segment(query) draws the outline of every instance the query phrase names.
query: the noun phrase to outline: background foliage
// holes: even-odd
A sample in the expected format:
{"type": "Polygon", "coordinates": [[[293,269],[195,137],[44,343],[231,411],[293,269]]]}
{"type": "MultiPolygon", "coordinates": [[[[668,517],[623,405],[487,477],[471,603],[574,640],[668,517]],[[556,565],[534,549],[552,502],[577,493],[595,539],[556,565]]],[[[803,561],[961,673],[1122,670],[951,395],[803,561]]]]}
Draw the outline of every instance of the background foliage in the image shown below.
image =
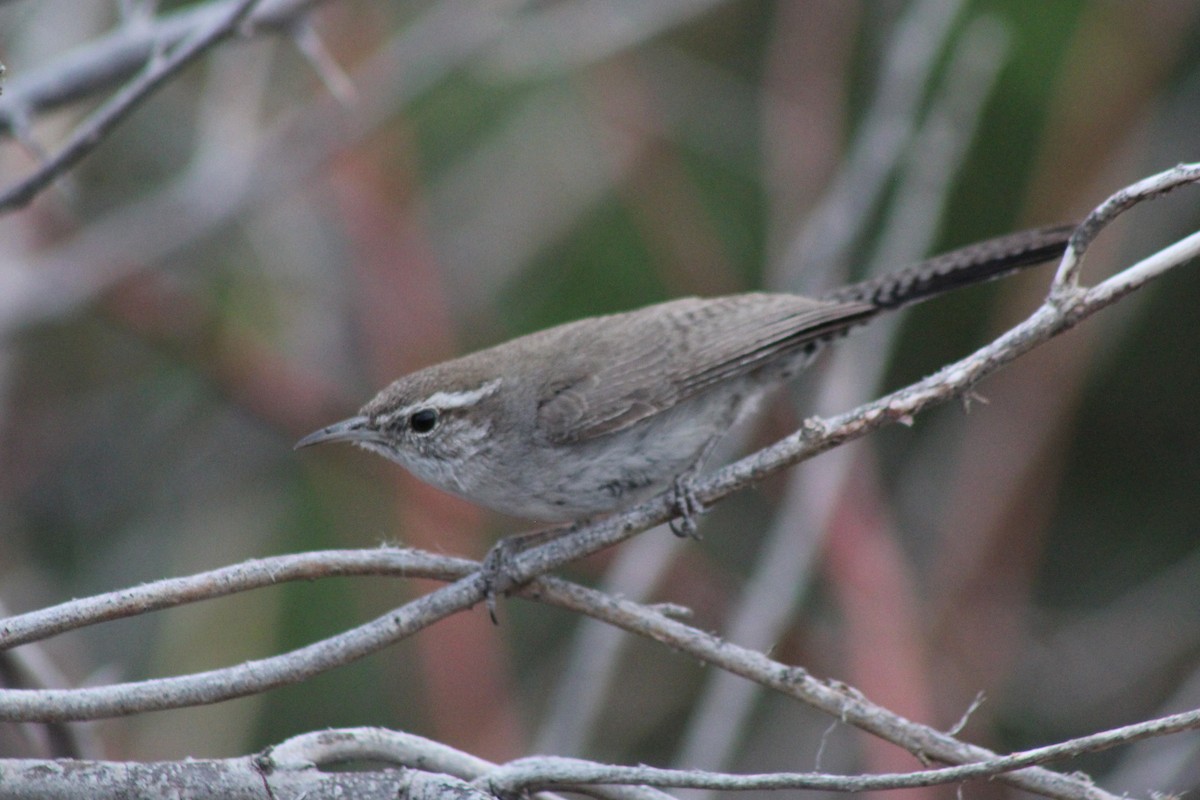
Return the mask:
{"type": "MultiPolygon", "coordinates": [[[[355,87],[341,102],[287,37],[226,45],[158,94],[58,188],[0,222],[0,599],[11,611],[271,553],[393,542],[476,556],[521,523],[486,515],[348,447],[292,453],[296,437],[344,416],[402,372],[556,322],[674,297],[764,288],[818,291],[863,273],[1023,227],[1075,219],[1121,184],[1196,155],[1200,142],[1200,9],[1191,3],[895,2],[363,2],[339,0],[318,7],[311,25],[355,87]],[[934,67],[916,82],[906,70],[928,52],[934,67]],[[882,163],[877,191],[857,158],[882,163]]],[[[848,683],[914,719],[948,729],[983,691],[966,735],[1001,751],[1200,704],[1200,464],[1198,274],[1183,270],[1036,352],[980,388],[989,403],[944,409],[852,447],[850,477],[822,495],[829,455],[712,513],[702,542],[677,546],[661,529],[579,568],[575,578],[650,584],[650,598],[692,606],[699,626],[724,632],[750,587],[772,566],[762,558],[771,531],[794,527],[796,562],[818,552],[803,580],[776,589],[796,602],[771,641],[775,656],[848,683]],[[637,570],[661,556],[660,575],[637,570]]],[[[103,723],[94,730],[105,756],[146,759],[233,755],[321,726],[378,724],[423,733],[493,759],[568,749],[599,758],[706,766],[701,708],[713,678],[667,651],[625,640],[609,657],[570,617],[511,601],[497,629],[480,609],[357,665],[263,697],[103,723]],[[581,680],[603,691],[595,708],[560,690],[586,664],[613,669],[581,680]]],[[[383,611],[425,586],[395,581],[346,580],[255,593],[72,634],[47,649],[67,685],[193,671],[292,648],[383,611]]],[[[840,408],[807,382],[804,410],[835,411],[937,368],[1030,310],[1049,280],[1043,271],[906,312],[894,337],[846,344],[889,354],[880,382],[864,369],[840,408]]],[[[910,768],[912,758],[835,729],[814,714],[772,698],[716,733],[733,741],[718,759],[739,770],[804,769],[825,769],[910,768]]],[[[10,85],[120,25],[120,2],[0,2],[0,53],[10,85]]],[[[1082,763],[1112,791],[1197,787],[1197,739],[1181,736],[1082,763]]],[[[1188,194],[1136,211],[1094,250],[1087,272],[1097,277],[1197,226],[1197,202],[1188,194]]],[[[51,151],[89,103],[33,119],[32,139],[51,151]]],[[[781,400],[742,439],[745,447],[789,430],[800,418],[781,400]]],[[[0,152],[5,185],[33,168],[31,154],[9,138],[0,152]]],[[[0,741],[6,754],[25,753],[36,736],[15,728],[0,741]]]]}

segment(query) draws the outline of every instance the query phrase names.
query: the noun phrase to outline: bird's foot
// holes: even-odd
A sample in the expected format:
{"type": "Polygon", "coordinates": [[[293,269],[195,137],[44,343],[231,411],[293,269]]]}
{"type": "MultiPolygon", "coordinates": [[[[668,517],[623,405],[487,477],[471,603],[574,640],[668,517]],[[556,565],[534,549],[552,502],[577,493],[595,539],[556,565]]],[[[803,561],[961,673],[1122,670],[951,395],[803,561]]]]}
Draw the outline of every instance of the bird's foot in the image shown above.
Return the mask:
{"type": "Polygon", "coordinates": [[[674,518],[668,523],[671,531],[678,537],[687,537],[697,540],[701,539],[698,529],[696,518],[704,513],[706,509],[696,495],[692,483],[695,474],[689,472],[675,477],[672,490],[674,508],[678,516],[674,518]]]}
{"type": "Polygon", "coordinates": [[[497,597],[509,593],[523,584],[513,576],[512,561],[517,555],[529,548],[555,539],[574,529],[574,526],[560,526],[506,536],[496,542],[483,559],[480,570],[485,585],[485,603],[492,622],[498,625],[497,606],[497,597]]]}

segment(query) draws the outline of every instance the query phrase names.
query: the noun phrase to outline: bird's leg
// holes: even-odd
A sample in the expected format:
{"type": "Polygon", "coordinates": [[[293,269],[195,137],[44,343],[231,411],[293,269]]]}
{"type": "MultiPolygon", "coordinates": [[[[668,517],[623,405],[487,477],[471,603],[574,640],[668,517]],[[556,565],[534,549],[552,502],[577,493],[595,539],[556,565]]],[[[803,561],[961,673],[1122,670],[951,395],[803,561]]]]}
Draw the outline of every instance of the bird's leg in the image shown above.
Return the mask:
{"type": "Polygon", "coordinates": [[[706,511],[704,506],[694,492],[693,482],[699,474],[702,467],[716,445],[720,437],[714,435],[705,445],[692,465],[674,478],[672,485],[672,500],[677,516],[668,522],[670,530],[678,537],[688,537],[696,540],[700,539],[696,518],[706,511]]]}
{"type": "Polygon", "coordinates": [[[532,547],[557,539],[577,529],[580,523],[535,530],[506,536],[495,543],[482,561],[481,571],[485,584],[485,602],[492,621],[497,625],[496,602],[497,596],[507,593],[518,586],[511,573],[511,561],[520,553],[532,547]]]}
{"type": "Polygon", "coordinates": [[[675,478],[673,482],[672,491],[674,509],[677,515],[668,522],[669,529],[678,537],[682,538],[687,537],[697,540],[701,538],[695,518],[706,510],[695,494],[692,485],[692,481],[697,473],[690,469],[675,478]]]}

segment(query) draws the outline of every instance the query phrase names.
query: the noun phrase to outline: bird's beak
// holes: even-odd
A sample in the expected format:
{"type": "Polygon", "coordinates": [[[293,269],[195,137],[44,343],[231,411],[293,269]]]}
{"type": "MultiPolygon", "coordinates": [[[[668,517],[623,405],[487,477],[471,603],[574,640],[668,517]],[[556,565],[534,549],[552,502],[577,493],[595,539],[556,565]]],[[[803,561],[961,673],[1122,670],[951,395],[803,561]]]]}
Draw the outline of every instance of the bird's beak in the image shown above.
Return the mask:
{"type": "Polygon", "coordinates": [[[371,425],[368,418],[360,415],[346,419],[316,431],[302,438],[294,445],[294,449],[298,449],[321,443],[342,441],[349,442],[372,441],[378,439],[378,434],[371,425]]]}

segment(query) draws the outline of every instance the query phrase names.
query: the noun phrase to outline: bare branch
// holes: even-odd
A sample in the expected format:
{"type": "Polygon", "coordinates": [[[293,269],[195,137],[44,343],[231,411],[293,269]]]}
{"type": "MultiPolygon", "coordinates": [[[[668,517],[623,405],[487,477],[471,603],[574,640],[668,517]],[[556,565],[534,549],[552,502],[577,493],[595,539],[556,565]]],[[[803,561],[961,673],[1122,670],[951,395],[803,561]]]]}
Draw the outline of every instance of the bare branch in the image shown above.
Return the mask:
{"type": "MultiPolygon", "coordinates": [[[[130,78],[146,65],[155,52],[162,52],[216,25],[236,9],[241,0],[215,0],[160,17],[151,24],[121,25],[107,35],[91,41],[60,59],[39,69],[22,74],[7,84],[0,100],[0,133],[12,131],[15,120],[46,112],[105,90],[130,78]]],[[[322,0],[262,0],[240,27],[243,36],[285,31],[322,0]]]]}
{"type": "MultiPolygon", "coordinates": [[[[748,775],[648,767],[605,766],[582,760],[558,757],[533,757],[516,761],[476,781],[491,795],[503,797],[541,789],[573,789],[588,785],[632,784],[670,788],[687,788],[743,791],[752,790],[803,789],[849,792],[888,790],[960,783],[967,780],[999,776],[1011,771],[1153,737],[1200,727],[1200,710],[1193,710],[1065,741],[1060,743],[965,765],[900,773],[848,776],[811,773],[772,773],[748,775]]],[[[1099,797],[1106,794],[1094,787],[1086,796],[1099,797]]]]}
{"type": "MultiPolygon", "coordinates": [[[[503,769],[495,764],[444,744],[414,734],[382,728],[365,727],[322,731],[298,735],[268,750],[258,758],[261,764],[269,760],[272,768],[295,769],[355,762],[374,761],[431,772],[442,773],[464,780],[475,780],[488,777],[503,769]]],[[[584,788],[582,792],[606,800],[671,800],[667,794],[649,787],[621,785],[607,786],[596,785],[584,788]]],[[[553,800],[555,795],[542,795],[553,800]]]]}
{"type": "Polygon", "coordinates": [[[257,756],[228,759],[190,759],[182,761],[145,763],[94,761],[15,759],[0,762],[0,776],[6,797],[51,800],[86,797],[92,800],[116,800],[131,797],[131,787],[136,787],[135,795],[144,798],[188,798],[192,800],[260,800],[264,797],[326,799],[352,797],[363,800],[448,800],[453,797],[469,800],[492,800],[490,796],[456,778],[417,770],[389,770],[365,772],[326,772],[311,768],[267,770],[257,756]]]}
{"type": "MultiPolygon", "coordinates": [[[[1054,279],[1051,296],[1073,293],[1078,285],[1083,256],[1089,246],[1103,228],[1118,216],[1141,202],[1159,197],[1181,187],[1200,180],[1200,165],[1185,163],[1142,180],[1113,194],[1084,220],[1075,233],[1054,279]]],[[[1137,288],[1172,265],[1180,253],[1175,248],[1187,249],[1188,237],[1114,276],[1095,289],[1108,286],[1108,291],[1126,292],[1137,288]]]]}
{"type": "MultiPolygon", "coordinates": [[[[757,651],[742,647],[669,618],[647,607],[547,576],[540,578],[526,593],[537,596],[540,600],[600,619],[628,631],[652,639],[695,658],[807,704],[835,718],[907,749],[920,758],[958,764],[996,759],[998,755],[982,747],[961,742],[949,734],[913,722],[869,701],[853,688],[840,683],[819,680],[801,668],[782,664],[757,651]]],[[[1001,777],[1002,781],[1044,796],[1080,800],[1115,797],[1075,777],[1035,767],[1001,777]]]]}
{"type": "MultiPolygon", "coordinates": [[[[315,101],[272,124],[257,147],[247,173],[228,172],[228,142],[214,143],[212,164],[198,166],[146,197],[110,212],[28,264],[24,291],[13,288],[0,298],[0,333],[44,319],[60,317],[131,274],[158,264],[266,199],[287,195],[333,153],[375,129],[383,119],[472,58],[504,29],[504,19],[489,5],[443,3],[434,6],[404,28],[354,73],[360,99],[351,115],[339,102],[315,101]]],[[[279,7],[279,1],[262,10],[279,7]]],[[[262,9],[250,21],[259,20],[262,9]]]]}
{"type": "Polygon", "coordinates": [[[476,562],[431,554],[409,549],[380,548],[373,550],[326,551],[284,555],[259,559],[186,577],[160,580],[131,588],[75,600],[5,619],[0,626],[0,650],[6,650],[87,626],[291,581],[350,576],[381,575],[451,579],[467,574],[479,566],[476,562]]]}
{"type": "Polygon", "coordinates": [[[324,731],[298,735],[269,749],[264,755],[278,768],[299,768],[369,760],[445,773],[467,780],[472,780],[495,768],[495,764],[444,744],[414,734],[381,728],[364,727],[324,731]]]}
{"type": "Polygon", "coordinates": [[[308,61],[331,95],[345,106],[351,106],[357,98],[353,81],[338,63],[312,26],[305,20],[293,26],[292,36],[297,49],[308,61]]]}
{"type": "MultiPolygon", "coordinates": [[[[621,800],[661,800],[667,796],[651,787],[721,789],[734,791],[796,789],[856,792],[955,784],[968,780],[1000,776],[1044,761],[1090,752],[1145,737],[1194,728],[1200,724],[1200,711],[1192,711],[963,766],[891,774],[841,775],[814,773],[739,774],[610,765],[577,759],[549,756],[520,759],[499,767],[465,753],[418,736],[377,728],[340,729],[301,735],[252,757],[143,764],[126,762],[14,760],[0,761],[0,778],[9,796],[45,796],[48,788],[58,796],[123,797],[131,785],[142,787],[152,796],[156,786],[164,796],[213,797],[248,797],[302,794],[306,797],[472,798],[476,800],[523,795],[540,789],[559,788],[621,800]],[[406,769],[327,773],[318,766],[366,760],[397,764],[406,769]]],[[[1108,796],[1094,787],[1081,796],[1099,798],[1108,796]]]]}
{"type": "Polygon", "coordinates": [[[106,136],[156,90],[189,64],[226,37],[232,35],[254,7],[261,0],[238,0],[231,10],[214,25],[195,34],[182,42],[165,58],[152,60],[145,72],[118,92],[85,120],[70,137],[66,145],[31,175],[0,193],[0,213],[25,206],[60,175],[72,168],[100,144],[106,136]]]}
{"type": "MultiPolygon", "coordinates": [[[[951,736],[911,722],[872,703],[846,687],[834,687],[757,652],[726,643],[666,616],[660,610],[612,597],[554,578],[542,577],[521,594],[577,612],[655,640],[773,690],[778,691],[919,754],[952,763],[995,758],[995,753],[959,742],[951,736]]],[[[333,551],[280,556],[75,601],[0,622],[0,631],[11,636],[1,642],[5,648],[83,625],[289,581],[351,575],[388,574],[449,580],[473,575],[479,564],[470,561],[414,551],[386,549],[363,551],[333,551]]],[[[103,687],[70,690],[0,691],[0,719],[51,719],[105,716],[213,702],[258,691],[253,680],[293,683],[309,677],[313,648],[333,642],[336,656],[322,666],[326,670],[362,657],[383,624],[429,599],[430,594],[385,617],[301,650],[206,673],[103,687]]],[[[1027,773],[1011,778],[1025,788],[1061,798],[1082,798],[1077,782],[1048,772],[1043,775],[1027,773]]],[[[286,750],[284,758],[316,760],[327,744],[301,740],[294,747],[318,747],[315,751],[286,750]]],[[[409,744],[390,738],[385,746],[404,753],[409,744]]],[[[425,625],[417,623],[406,627],[405,636],[425,625]]]]}

